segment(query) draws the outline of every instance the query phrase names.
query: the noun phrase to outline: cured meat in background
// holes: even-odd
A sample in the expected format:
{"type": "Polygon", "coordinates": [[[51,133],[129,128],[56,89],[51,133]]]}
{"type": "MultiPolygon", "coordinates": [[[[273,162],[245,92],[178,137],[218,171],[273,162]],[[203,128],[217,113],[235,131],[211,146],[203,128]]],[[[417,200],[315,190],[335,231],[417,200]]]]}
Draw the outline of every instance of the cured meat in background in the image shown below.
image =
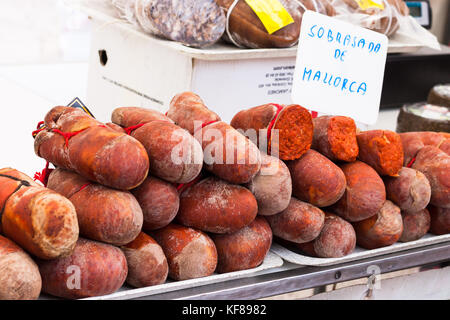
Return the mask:
{"type": "Polygon", "coordinates": [[[381,1],[381,7],[372,6],[367,8],[363,8],[359,6],[358,1],[352,0],[331,0],[331,5],[335,8],[338,17],[340,16],[347,21],[365,28],[384,34],[389,37],[395,34],[399,28],[400,24],[399,20],[406,18],[409,14],[409,10],[403,0],[385,0],[381,1]]]}
{"type": "Polygon", "coordinates": [[[426,146],[433,146],[439,148],[445,152],[447,152],[442,148],[447,145],[450,137],[448,133],[425,131],[427,132],[407,132],[399,134],[402,144],[404,152],[404,166],[411,166],[413,160],[421,149],[426,146]]]}
{"type": "Polygon", "coordinates": [[[431,187],[431,198],[430,203],[435,206],[450,209],[450,155],[436,147],[430,146],[424,146],[417,154],[414,162],[411,167],[421,172],[427,177],[431,187]]]}
{"type": "Polygon", "coordinates": [[[212,0],[181,0],[177,1],[163,0],[136,0],[135,5],[135,12],[137,20],[144,31],[171,40],[180,42],[185,45],[195,47],[203,47],[211,45],[218,41],[222,35],[225,29],[225,17],[220,7],[212,0]]]}
{"type": "Polygon", "coordinates": [[[325,0],[280,0],[280,3],[293,19],[293,22],[270,34],[267,30],[259,17],[247,3],[243,0],[238,0],[234,8],[231,8],[235,0],[215,0],[224,10],[225,14],[229,16],[229,34],[224,32],[224,39],[239,46],[249,48],[284,48],[293,46],[297,43],[300,33],[301,22],[305,9],[316,11],[330,16],[334,15],[334,8],[325,0]],[[230,8],[233,11],[229,12],[230,8]]]}
{"type": "Polygon", "coordinates": [[[446,83],[448,84],[438,84],[433,87],[430,91],[427,100],[428,103],[449,108],[450,108],[450,83],[446,83]]]}

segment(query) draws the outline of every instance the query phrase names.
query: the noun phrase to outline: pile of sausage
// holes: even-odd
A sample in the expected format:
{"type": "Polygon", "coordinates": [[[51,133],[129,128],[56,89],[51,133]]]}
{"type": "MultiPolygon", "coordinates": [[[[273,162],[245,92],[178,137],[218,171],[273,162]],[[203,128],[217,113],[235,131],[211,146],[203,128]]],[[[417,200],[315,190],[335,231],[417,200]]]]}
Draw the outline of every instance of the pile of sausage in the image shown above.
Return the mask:
{"type": "Polygon", "coordinates": [[[10,168],[0,169],[0,299],[37,299],[41,291],[54,296],[72,299],[110,294],[118,290],[125,282],[132,287],[145,287],[165,283],[167,279],[184,280],[254,268],[263,263],[273,240],[312,256],[325,258],[349,255],[357,245],[371,249],[420,238],[428,232],[440,234],[450,233],[450,138],[449,134],[430,132],[401,133],[379,130],[360,132],[351,118],[339,116],[324,116],[313,119],[308,111],[301,106],[268,104],[241,111],[228,124],[206,106],[197,94],[186,92],[174,96],[166,114],[145,108],[121,107],[112,112],[111,123],[103,124],[79,109],[56,106],[45,115],[44,126],[35,137],[35,153],[54,165],[56,169],[48,170],[42,186],[21,172],[10,168]]]}

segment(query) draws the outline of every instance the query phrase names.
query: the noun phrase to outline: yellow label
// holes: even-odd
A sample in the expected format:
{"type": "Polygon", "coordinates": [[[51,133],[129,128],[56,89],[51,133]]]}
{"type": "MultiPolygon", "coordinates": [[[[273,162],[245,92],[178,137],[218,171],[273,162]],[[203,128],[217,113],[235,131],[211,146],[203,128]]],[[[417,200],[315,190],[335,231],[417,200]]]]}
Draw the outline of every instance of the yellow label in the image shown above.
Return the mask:
{"type": "Polygon", "coordinates": [[[249,5],[259,18],[268,32],[270,34],[271,34],[284,27],[294,22],[293,19],[289,13],[278,0],[244,0],[249,5]]]}
{"type": "Polygon", "coordinates": [[[383,0],[353,0],[358,4],[361,9],[365,10],[371,8],[378,8],[383,10],[384,9],[384,5],[382,1],[383,0]]]}

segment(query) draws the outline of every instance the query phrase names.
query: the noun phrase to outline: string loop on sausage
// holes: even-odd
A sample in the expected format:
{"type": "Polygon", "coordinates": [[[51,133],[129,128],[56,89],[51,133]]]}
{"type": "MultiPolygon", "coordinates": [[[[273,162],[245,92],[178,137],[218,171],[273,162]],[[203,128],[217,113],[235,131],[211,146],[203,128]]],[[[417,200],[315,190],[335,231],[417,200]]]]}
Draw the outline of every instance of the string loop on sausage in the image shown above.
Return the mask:
{"type": "Polygon", "coordinates": [[[193,185],[197,183],[201,180],[202,176],[200,175],[193,180],[187,183],[182,183],[177,185],[176,188],[178,192],[180,195],[187,189],[193,185]]]}
{"type": "Polygon", "coordinates": [[[206,126],[214,123],[219,122],[219,120],[214,120],[207,122],[203,123],[200,127],[196,128],[196,129],[193,134],[194,137],[198,131],[202,129],[206,126]]]}
{"type": "MultiPolygon", "coordinates": [[[[49,129],[49,131],[57,133],[61,135],[65,138],[65,146],[68,147],[68,145],[69,139],[86,130],[92,127],[88,127],[81,130],[73,132],[64,132],[58,129],[49,129]]],[[[33,138],[35,138],[37,134],[46,129],[46,126],[44,125],[44,121],[40,121],[37,126],[37,130],[33,131],[32,134],[33,138]]],[[[104,125],[99,125],[99,127],[103,127],[106,128],[106,126],[104,125]]]]}
{"type": "Polygon", "coordinates": [[[50,173],[55,169],[50,169],[49,166],[50,163],[47,160],[45,168],[40,172],[36,172],[33,178],[36,181],[40,181],[46,188],[48,181],[48,180],[50,173]]]}
{"type": "Polygon", "coordinates": [[[409,163],[408,163],[406,167],[411,168],[414,163],[416,159],[416,157],[413,157],[409,163]]]}
{"type": "Polygon", "coordinates": [[[140,124],[139,124],[125,128],[124,129],[127,135],[129,135],[135,130],[141,127],[147,123],[142,123],[140,124]]]}

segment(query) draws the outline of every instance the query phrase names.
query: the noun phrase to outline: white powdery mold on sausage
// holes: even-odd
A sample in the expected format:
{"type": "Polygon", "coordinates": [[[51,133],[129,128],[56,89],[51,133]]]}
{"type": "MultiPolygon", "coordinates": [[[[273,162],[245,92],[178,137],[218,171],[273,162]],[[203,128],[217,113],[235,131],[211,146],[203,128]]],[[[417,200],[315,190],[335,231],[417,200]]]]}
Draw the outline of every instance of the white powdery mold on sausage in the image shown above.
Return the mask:
{"type": "MultiPolygon", "coordinates": [[[[74,168],[70,161],[68,150],[65,146],[56,144],[55,142],[50,145],[50,151],[47,155],[60,155],[56,157],[62,159],[65,163],[70,165],[70,169],[74,168]]],[[[36,136],[34,144],[35,154],[40,157],[44,158],[40,153],[40,149],[41,145],[58,134],[47,130],[43,130],[36,136]]],[[[53,161],[53,159],[49,159],[49,163],[53,161]]],[[[59,166],[61,164],[55,163],[59,166]]]]}
{"type": "MultiPolygon", "coordinates": [[[[121,156],[114,160],[119,163],[127,163],[129,159],[140,158],[139,151],[141,149],[136,147],[140,145],[138,141],[128,135],[124,134],[116,137],[115,139],[112,139],[98,150],[95,156],[95,162],[102,163],[112,163],[111,156],[121,156]],[[122,143],[131,147],[127,149],[127,154],[121,154],[117,152],[110,152],[110,150],[114,150],[118,144],[122,143]],[[137,151],[137,153],[132,153],[132,151],[137,151]]],[[[142,168],[135,166],[125,165],[127,172],[121,172],[122,177],[128,176],[132,176],[137,177],[141,172],[142,168]]],[[[93,173],[95,180],[102,184],[106,185],[110,177],[105,177],[102,172],[95,170],[93,173]]],[[[148,171],[144,176],[146,178],[148,171]]]]}
{"type": "Polygon", "coordinates": [[[319,236],[314,241],[314,250],[319,257],[328,258],[336,258],[344,256],[352,252],[356,245],[356,234],[352,224],[337,216],[327,216],[323,227],[319,236]],[[333,234],[334,238],[333,241],[325,241],[330,238],[333,234]]]}
{"type": "MultiPolygon", "coordinates": [[[[199,142],[185,130],[183,129],[185,133],[185,140],[187,137],[188,145],[192,146],[188,151],[189,158],[185,162],[180,175],[181,183],[186,183],[194,179],[200,172],[202,168],[203,162],[203,151],[201,146],[199,142]]],[[[181,158],[185,160],[185,156],[181,158]]]]}
{"type": "Polygon", "coordinates": [[[12,252],[0,257],[0,300],[29,300],[38,298],[41,290],[42,282],[38,267],[32,259],[23,251],[19,251],[17,252],[12,252]]]}
{"type": "Polygon", "coordinates": [[[413,168],[422,172],[427,178],[431,187],[431,198],[430,203],[436,206],[444,208],[450,208],[450,180],[447,173],[450,168],[450,156],[446,153],[436,147],[430,146],[425,146],[417,153],[415,161],[412,166],[413,168]]]}
{"type": "Polygon", "coordinates": [[[427,209],[423,209],[416,212],[412,212],[402,211],[403,231],[401,236],[399,239],[400,242],[407,242],[417,240],[423,237],[427,233],[430,228],[431,218],[429,211],[427,209]]]}
{"type": "Polygon", "coordinates": [[[131,272],[130,265],[132,265],[135,270],[145,269],[148,265],[149,259],[156,259],[156,267],[162,264],[165,257],[162,251],[158,245],[154,244],[148,244],[144,246],[137,249],[133,248],[121,247],[121,248],[125,255],[127,260],[127,264],[129,269],[129,277],[131,272]],[[161,254],[158,253],[158,247],[161,251],[161,254]]]}
{"type": "Polygon", "coordinates": [[[58,266],[54,269],[65,273],[68,282],[69,280],[70,270],[75,267],[79,268],[80,284],[81,291],[87,292],[91,293],[92,283],[94,282],[96,286],[93,290],[105,294],[105,292],[112,293],[109,289],[112,283],[117,285],[117,289],[124,283],[128,273],[128,268],[126,262],[126,257],[120,249],[111,245],[97,241],[80,238],[71,255],[58,260],[58,266]],[[116,268],[121,268],[120,272],[116,278],[105,280],[104,276],[111,270],[117,271],[116,268]],[[99,255],[100,251],[102,259],[92,259],[99,255]],[[100,281],[98,277],[103,276],[100,281]]]}
{"type": "Polygon", "coordinates": [[[149,244],[143,247],[142,250],[155,253],[153,255],[153,256],[155,259],[158,266],[162,264],[166,261],[166,257],[161,247],[157,244],[153,243],[154,244],[149,244]]]}
{"type": "MultiPolygon", "coordinates": [[[[123,191],[107,188],[98,184],[90,184],[84,190],[87,199],[99,206],[97,217],[93,217],[94,221],[101,222],[101,225],[97,225],[95,229],[97,229],[101,238],[96,240],[115,245],[124,245],[134,240],[139,235],[144,220],[142,210],[139,204],[133,195],[127,191],[123,191]],[[124,213],[128,213],[126,216],[124,213]]],[[[88,223],[88,225],[94,223],[88,216],[84,216],[81,220],[88,223]]],[[[82,213],[78,212],[79,216],[82,213]]]]}
{"type": "Polygon", "coordinates": [[[400,208],[391,202],[392,201],[387,200],[379,212],[374,227],[383,230],[383,235],[390,235],[394,236],[398,234],[400,229],[403,229],[403,223],[400,208]],[[394,216],[394,219],[391,217],[394,216]]]}
{"type": "Polygon", "coordinates": [[[260,171],[249,183],[245,185],[254,195],[258,204],[258,214],[263,215],[272,215],[280,212],[287,208],[291,199],[292,191],[292,182],[289,170],[283,162],[276,158],[262,154],[262,163],[260,171]]]}
{"type": "MultiPolygon", "coordinates": [[[[202,202],[199,205],[199,207],[210,208],[227,208],[229,204],[230,197],[233,192],[232,188],[237,186],[232,185],[224,181],[213,178],[208,178],[199,182],[197,185],[198,186],[205,184],[209,187],[209,196],[203,198],[202,202]]],[[[182,195],[182,197],[190,196],[190,193],[196,192],[196,188],[188,188],[182,195]]]]}
{"type": "MultiPolygon", "coordinates": [[[[155,221],[159,221],[162,219],[166,219],[171,220],[168,222],[172,221],[178,211],[179,205],[179,200],[177,199],[177,203],[173,208],[173,209],[172,213],[168,216],[172,218],[167,218],[166,211],[167,207],[163,207],[156,205],[152,206],[151,211],[151,219],[155,221]]],[[[156,193],[152,197],[152,199],[151,199],[153,203],[159,203],[167,201],[167,196],[166,194],[161,192],[162,193],[156,193]]],[[[145,221],[145,217],[144,215],[144,219],[145,221]]]]}
{"type": "Polygon", "coordinates": [[[91,129],[94,124],[98,125],[102,125],[102,123],[89,116],[83,111],[79,109],[70,108],[70,110],[61,114],[56,123],[58,129],[62,129],[68,122],[70,125],[70,132],[74,132],[91,129]],[[86,118],[90,118],[88,122],[86,118]],[[81,122],[80,119],[85,119],[81,122]]]}
{"type": "Polygon", "coordinates": [[[121,248],[125,255],[127,261],[128,269],[127,282],[132,285],[138,287],[142,285],[152,285],[164,283],[167,277],[168,273],[167,260],[161,247],[155,243],[149,243],[137,249],[124,247],[121,248]],[[165,264],[165,272],[162,274],[153,274],[154,271],[164,267],[165,264]],[[155,278],[149,280],[149,275],[153,275],[155,278]],[[152,283],[142,283],[142,281],[149,281],[152,283]]]}
{"type": "Polygon", "coordinates": [[[208,276],[213,273],[217,264],[217,252],[214,243],[210,239],[203,235],[200,235],[185,246],[182,250],[173,260],[173,264],[178,267],[178,280],[184,280],[208,276]],[[215,259],[215,263],[211,266],[211,258],[215,259]],[[210,256],[212,252],[214,256],[210,256]]]}
{"type": "Polygon", "coordinates": [[[164,149],[167,137],[163,135],[154,135],[148,138],[152,139],[151,145],[142,141],[142,137],[138,139],[143,142],[145,147],[149,152],[151,156],[152,145],[162,145],[162,150],[150,157],[152,166],[151,173],[153,172],[161,178],[167,181],[179,183],[186,183],[191,181],[201,172],[203,161],[203,151],[199,142],[185,130],[172,124],[170,130],[173,130],[170,136],[168,149],[164,149]]]}
{"type": "Polygon", "coordinates": [[[251,243],[258,243],[258,241],[264,241],[269,238],[272,238],[272,233],[270,228],[260,228],[260,232],[256,232],[254,229],[249,226],[247,226],[237,231],[238,235],[239,238],[244,239],[245,239],[246,242],[251,243]]]}
{"type": "Polygon", "coordinates": [[[319,235],[323,227],[325,219],[325,215],[322,210],[308,203],[298,200],[295,198],[291,198],[289,205],[285,210],[275,215],[269,216],[266,217],[272,229],[274,235],[286,240],[298,243],[303,243],[311,241],[319,235]],[[306,214],[308,218],[304,218],[306,214]]]}
{"type": "Polygon", "coordinates": [[[36,135],[34,142],[34,150],[36,155],[40,157],[41,157],[39,150],[42,143],[51,138],[54,133],[46,130],[43,130],[36,135]]]}
{"type": "Polygon", "coordinates": [[[411,185],[410,193],[412,200],[411,206],[408,208],[402,208],[400,209],[407,210],[420,211],[426,207],[430,201],[431,197],[431,187],[429,182],[425,175],[419,171],[415,170],[416,174],[411,185]]]}

